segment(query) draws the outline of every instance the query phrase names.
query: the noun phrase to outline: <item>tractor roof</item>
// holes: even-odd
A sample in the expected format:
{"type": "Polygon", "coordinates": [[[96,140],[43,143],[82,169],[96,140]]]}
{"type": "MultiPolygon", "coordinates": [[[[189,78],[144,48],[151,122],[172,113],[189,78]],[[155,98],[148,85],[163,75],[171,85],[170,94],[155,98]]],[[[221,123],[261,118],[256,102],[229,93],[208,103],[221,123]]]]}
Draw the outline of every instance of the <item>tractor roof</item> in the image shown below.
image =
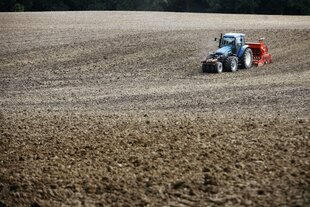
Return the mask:
{"type": "Polygon", "coordinates": [[[223,36],[226,37],[231,37],[235,38],[240,37],[244,37],[245,35],[246,34],[238,33],[227,33],[223,36]]]}

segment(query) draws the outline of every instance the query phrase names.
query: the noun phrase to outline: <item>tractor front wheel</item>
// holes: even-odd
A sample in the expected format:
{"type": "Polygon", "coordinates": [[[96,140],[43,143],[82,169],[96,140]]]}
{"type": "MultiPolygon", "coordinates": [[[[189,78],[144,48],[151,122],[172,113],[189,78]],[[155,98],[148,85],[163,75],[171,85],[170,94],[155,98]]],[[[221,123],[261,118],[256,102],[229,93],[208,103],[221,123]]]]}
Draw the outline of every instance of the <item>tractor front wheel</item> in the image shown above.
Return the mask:
{"type": "Polygon", "coordinates": [[[215,73],[222,73],[223,71],[223,64],[221,62],[217,62],[215,65],[215,73]]]}
{"type": "Polygon", "coordinates": [[[238,69],[238,61],[237,57],[233,56],[229,56],[226,60],[225,67],[226,71],[231,72],[236,72],[238,69]]]}
{"type": "Polygon", "coordinates": [[[241,67],[247,69],[251,68],[252,67],[253,59],[253,53],[251,49],[250,48],[246,48],[241,58],[241,67]]]}

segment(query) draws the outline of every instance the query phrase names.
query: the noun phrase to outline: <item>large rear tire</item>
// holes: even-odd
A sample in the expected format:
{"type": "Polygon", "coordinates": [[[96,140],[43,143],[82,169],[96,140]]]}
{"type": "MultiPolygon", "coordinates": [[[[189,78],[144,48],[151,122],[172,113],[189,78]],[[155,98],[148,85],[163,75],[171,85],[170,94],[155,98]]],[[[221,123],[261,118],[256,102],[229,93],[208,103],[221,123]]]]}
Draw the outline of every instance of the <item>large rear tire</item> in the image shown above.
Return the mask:
{"type": "Polygon", "coordinates": [[[250,48],[246,48],[241,58],[241,67],[245,69],[250,69],[252,67],[253,59],[253,53],[251,49],[250,48]]]}
{"type": "Polygon", "coordinates": [[[238,69],[238,61],[237,57],[233,56],[229,56],[226,60],[225,65],[225,70],[229,72],[236,72],[238,69]]]}

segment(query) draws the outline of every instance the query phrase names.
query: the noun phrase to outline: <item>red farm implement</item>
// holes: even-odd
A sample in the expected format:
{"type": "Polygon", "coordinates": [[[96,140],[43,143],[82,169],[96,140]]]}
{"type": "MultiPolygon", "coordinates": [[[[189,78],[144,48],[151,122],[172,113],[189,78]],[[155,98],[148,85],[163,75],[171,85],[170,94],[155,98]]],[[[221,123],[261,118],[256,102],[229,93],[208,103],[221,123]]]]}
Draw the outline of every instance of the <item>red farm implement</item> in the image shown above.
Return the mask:
{"type": "Polygon", "coordinates": [[[257,66],[263,66],[264,64],[268,64],[272,62],[272,57],[270,53],[268,53],[268,48],[264,43],[263,39],[264,38],[260,39],[258,43],[249,42],[247,43],[251,49],[253,53],[253,64],[257,66]]]}

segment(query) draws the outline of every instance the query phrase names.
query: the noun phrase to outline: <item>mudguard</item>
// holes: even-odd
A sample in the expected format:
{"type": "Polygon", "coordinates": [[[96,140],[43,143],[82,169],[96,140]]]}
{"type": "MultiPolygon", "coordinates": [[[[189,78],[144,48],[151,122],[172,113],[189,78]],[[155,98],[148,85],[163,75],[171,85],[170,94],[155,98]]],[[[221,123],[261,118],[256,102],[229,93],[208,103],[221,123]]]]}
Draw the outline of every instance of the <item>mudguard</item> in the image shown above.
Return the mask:
{"type": "Polygon", "coordinates": [[[245,49],[249,47],[248,45],[245,45],[241,47],[238,52],[237,55],[238,58],[241,58],[245,50],[245,49]]]}

